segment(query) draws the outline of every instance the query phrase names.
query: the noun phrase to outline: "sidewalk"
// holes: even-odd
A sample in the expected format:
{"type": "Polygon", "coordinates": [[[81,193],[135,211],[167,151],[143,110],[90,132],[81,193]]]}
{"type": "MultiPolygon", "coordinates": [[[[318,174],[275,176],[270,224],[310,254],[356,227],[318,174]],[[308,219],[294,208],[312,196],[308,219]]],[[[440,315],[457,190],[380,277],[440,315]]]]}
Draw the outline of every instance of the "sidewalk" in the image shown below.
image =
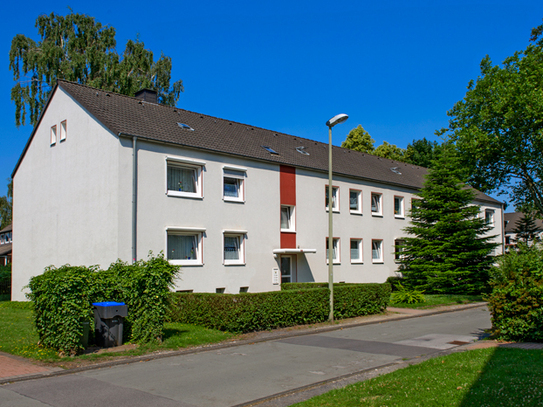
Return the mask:
{"type": "MultiPolygon", "coordinates": [[[[473,303],[475,304],[455,305],[423,310],[389,307],[386,313],[377,315],[372,315],[338,321],[332,325],[327,323],[286,328],[269,331],[257,332],[245,335],[240,339],[199,347],[151,354],[129,358],[120,358],[116,360],[66,370],[58,367],[49,367],[35,364],[30,360],[0,352],[0,384],[44,377],[61,375],[119,365],[164,358],[186,354],[192,354],[213,349],[222,349],[245,344],[251,344],[312,334],[335,331],[350,327],[360,326],[384,322],[430,315],[434,315],[485,306],[485,303],[473,303]]],[[[521,344],[511,343],[500,343],[493,341],[481,341],[479,342],[460,346],[459,349],[465,350],[491,346],[516,347],[526,349],[543,349],[543,344],[537,344],[525,343],[521,344]]],[[[108,351],[115,351],[111,347],[108,351]]]]}

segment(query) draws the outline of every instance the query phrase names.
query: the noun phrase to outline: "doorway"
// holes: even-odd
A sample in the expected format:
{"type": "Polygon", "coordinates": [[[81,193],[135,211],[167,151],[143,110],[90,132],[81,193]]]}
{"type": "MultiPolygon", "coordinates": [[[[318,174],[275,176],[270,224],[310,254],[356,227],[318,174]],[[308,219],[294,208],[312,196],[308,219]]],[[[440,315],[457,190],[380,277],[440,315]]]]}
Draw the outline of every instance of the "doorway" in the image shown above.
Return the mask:
{"type": "Polygon", "coordinates": [[[281,283],[296,282],[296,255],[282,255],[280,260],[281,270],[281,283]]]}

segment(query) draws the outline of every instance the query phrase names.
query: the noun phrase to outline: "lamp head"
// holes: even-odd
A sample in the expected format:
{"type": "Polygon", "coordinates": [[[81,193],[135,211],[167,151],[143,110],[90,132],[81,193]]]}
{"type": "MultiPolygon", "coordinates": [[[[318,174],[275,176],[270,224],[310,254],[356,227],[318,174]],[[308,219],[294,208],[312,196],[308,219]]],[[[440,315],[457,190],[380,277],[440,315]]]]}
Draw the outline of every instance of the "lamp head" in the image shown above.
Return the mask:
{"type": "Polygon", "coordinates": [[[326,122],[326,125],[330,128],[334,127],[335,125],[343,122],[347,120],[348,119],[348,115],[346,114],[338,114],[326,122]]]}

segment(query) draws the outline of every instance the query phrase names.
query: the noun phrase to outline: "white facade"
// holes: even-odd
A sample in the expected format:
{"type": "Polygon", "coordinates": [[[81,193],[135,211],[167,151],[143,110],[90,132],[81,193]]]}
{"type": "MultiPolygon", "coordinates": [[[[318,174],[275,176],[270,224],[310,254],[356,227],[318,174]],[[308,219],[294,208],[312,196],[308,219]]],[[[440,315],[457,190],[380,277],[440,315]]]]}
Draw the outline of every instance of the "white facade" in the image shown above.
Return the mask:
{"type": "MultiPolygon", "coordinates": [[[[279,290],[283,270],[283,281],[323,282],[328,280],[326,245],[328,225],[325,191],[328,182],[327,173],[318,171],[145,140],[137,140],[137,259],[145,259],[150,251],[156,254],[162,251],[183,267],[175,288],[180,291],[237,293],[279,290]],[[291,186],[283,186],[285,169],[291,186]],[[174,191],[169,182],[180,187],[174,191]]],[[[14,173],[14,201],[13,224],[18,239],[13,246],[13,300],[24,300],[24,287],[32,276],[40,274],[49,265],[61,266],[65,264],[107,267],[118,258],[130,262],[132,257],[132,227],[133,141],[128,137],[116,135],[99,122],[63,89],[57,87],[14,173]]],[[[383,282],[397,271],[394,250],[395,241],[406,234],[402,231],[408,224],[407,214],[417,191],[411,188],[343,176],[334,176],[333,187],[338,187],[334,203],[334,245],[338,254],[334,260],[334,281],[339,282],[383,282]]],[[[500,203],[480,203],[483,215],[486,209],[493,211],[496,241],[502,243],[503,216],[500,203]]]]}

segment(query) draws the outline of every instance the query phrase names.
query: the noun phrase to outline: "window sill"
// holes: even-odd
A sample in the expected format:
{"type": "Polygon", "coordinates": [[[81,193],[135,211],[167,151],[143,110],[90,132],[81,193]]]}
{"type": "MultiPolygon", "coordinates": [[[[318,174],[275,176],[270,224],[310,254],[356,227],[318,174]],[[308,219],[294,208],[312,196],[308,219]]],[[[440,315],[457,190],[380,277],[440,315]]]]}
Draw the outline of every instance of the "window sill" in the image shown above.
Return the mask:
{"type": "Polygon", "coordinates": [[[245,203],[245,200],[240,198],[233,198],[223,197],[223,201],[225,202],[240,203],[245,203]]]}
{"type": "Polygon", "coordinates": [[[383,215],[382,213],[372,213],[372,216],[375,217],[381,217],[382,219],[383,215]]]}
{"type": "Polygon", "coordinates": [[[197,260],[191,261],[193,260],[168,260],[172,265],[189,266],[194,266],[198,267],[199,266],[203,266],[203,263],[197,260]]]}
{"type": "Polygon", "coordinates": [[[295,230],[287,229],[281,229],[281,231],[280,229],[281,233],[287,233],[296,234],[296,231],[295,230]]]}
{"type": "Polygon", "coordinates": [[[351,264],[363,264],[364,262],[359,260],[357,261],[353,261],[352,259],[351,264]]]}
{"type": "Polygon", "coordinates": [[[384,264],[384,261],[382,260],[372,260],[372,264],[384,264]]]}
{"type": "MultiPolygon", "coordinates": [[[[332,212],[335,213],[340,213],[340,210],[338,209],[333,209],[332,212]]],[[[329,212],[329,210],[330,209],[326,208],[326,212],[329,212]]]]}
{"type": "Polygon", "coordinates": [[[395,218],[398,219],[405,219],[405,216],[403,215],[395,215],[395,218]]]}
{"type": "Polygon", "coordinates": [[[350,211],[350,214],[355,215],[362,215],[364,214],[360,211],[350,211]]]}
{"type": "MultiPolygon", "coordinates": [[[[335,261],[334,260],[333,265],[339,265],[342,263],[339,261],[335,261]]],[[[326,260],[326,264],[329,264],[328,260],[327,262],[326,260]]]]}
{"type": "Polygon", "coordinates": [[[244,266],[247,264],[244,262],[224,262],[223,265],[226,266],[244,266]]]}
{"type": "Polygon", "coordinates": [[[177,191],[167,191],[166,195],[168,196],[175,197],[187,198],[192,199],[196,199],[203,200],[203,196],[200,195],[196,193],[192,193],[177,191]]]}

